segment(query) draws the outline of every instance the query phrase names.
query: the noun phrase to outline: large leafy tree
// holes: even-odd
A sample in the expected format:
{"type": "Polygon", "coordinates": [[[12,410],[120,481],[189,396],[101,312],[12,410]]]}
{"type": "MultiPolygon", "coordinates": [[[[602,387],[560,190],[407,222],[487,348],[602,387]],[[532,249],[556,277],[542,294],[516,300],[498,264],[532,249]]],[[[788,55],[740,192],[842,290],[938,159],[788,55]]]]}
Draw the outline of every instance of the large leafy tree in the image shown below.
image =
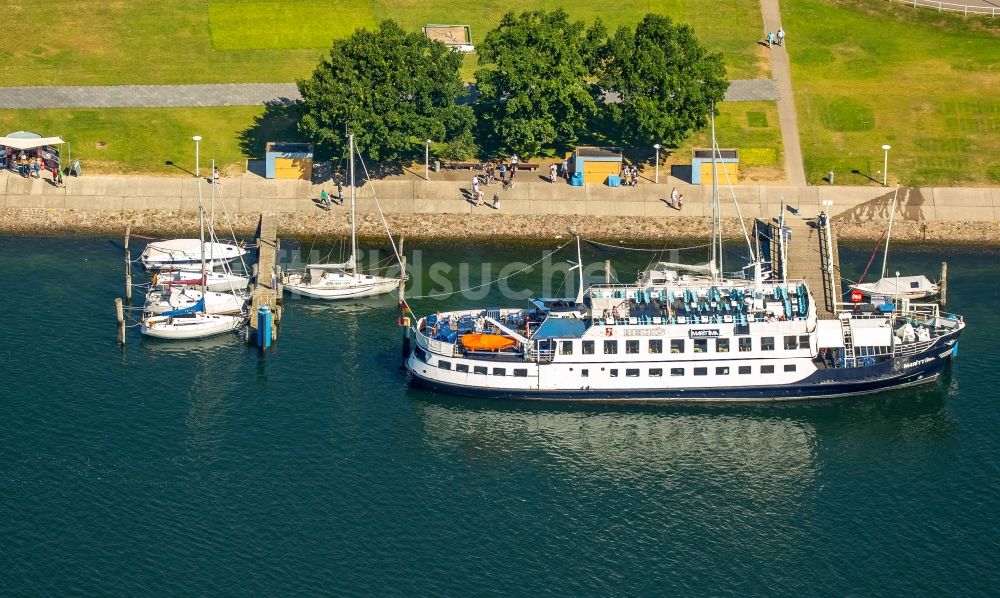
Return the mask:
{"type": "Polygon", "coordinates": [[[539,11],[505,14],[497,28],[489,32],[478,48],[480,68],[476,73],[477,88],[480,93],[477,103],[482,128],[503,148],[527,155],[536,155],[543,146],[558,141],[569,144],[573,143],[596,111],[596,103],[589,90],[583,22],[571,22],[566,12],[559,9],[551,12],[539,11]]]}
{"type": "MultiPolygon", "coordinates": [[[[614,98],[603,106],[619,142],[631,145],[644,145],[657,142],[676,147],[692,130],[704,128],[713,105],[722,100],[728,85],[721,53],[710,53],[700,45],[690,26],[674,24],[669,17],[657,14],[647,14],[633,31],[626,27],[620,27],[613,36],[595,49],[591,63],[605,98],[614,98]]],[[[599,43],[599,24],[590,35],[592,43],[599,43]]]]}
{"type": "Polygon", "coordinates": [[[335,41],[328,55],[324,57],[310,78],[298,81],[298,87],[303,99],[299,129],[311,139],[337,153],[341,153],[346,144],[345,131],[354,132],[360,152],[378,161],[394,161],[423,154],[423,139],[453,143],[470,142],[474,116],[471,107],[456,105],[455,99],[465,92],[459,74],[462,57],[439,42],[429,40],[418,34],[405,32],[395,21],[385,20],[373,32],[362,28],[348,38],[335,41]]]}

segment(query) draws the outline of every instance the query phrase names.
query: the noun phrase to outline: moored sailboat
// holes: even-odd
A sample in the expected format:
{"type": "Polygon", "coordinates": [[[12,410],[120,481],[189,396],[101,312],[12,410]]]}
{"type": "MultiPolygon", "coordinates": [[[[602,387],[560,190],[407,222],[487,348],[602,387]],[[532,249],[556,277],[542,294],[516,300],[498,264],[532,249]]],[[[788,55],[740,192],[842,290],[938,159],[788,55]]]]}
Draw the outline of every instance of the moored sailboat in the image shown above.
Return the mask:
{"type": "Polygon", "coordinates": [[[350,218],[351,226],[351,241],[350,254],[346,262],[308,264],[304,272],[289,274],[284,282],[284,289],[291,293],[317,299],[338,300],[362,298],[388,293],[398,288],[401,279],[363,272],[358,269],[357,262],[356,216],[355,153],[353,134],[348,134],[351,204],[350,218]]]}

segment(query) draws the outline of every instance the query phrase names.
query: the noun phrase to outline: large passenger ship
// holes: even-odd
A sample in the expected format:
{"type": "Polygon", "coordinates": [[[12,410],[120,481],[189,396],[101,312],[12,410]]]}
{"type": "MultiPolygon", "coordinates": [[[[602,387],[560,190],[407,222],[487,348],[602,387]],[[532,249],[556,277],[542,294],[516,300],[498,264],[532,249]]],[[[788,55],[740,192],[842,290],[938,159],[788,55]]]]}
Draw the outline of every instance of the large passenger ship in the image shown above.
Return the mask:
{"type": "Polygon", "coordinates": [[[684,266],[660,263],[631,285],[597,284],[570,300],[532,299],[527,307],[463,310],[435,314],[419,319],[410,331],[411,349],[405,361],[415,383],[432,389],[470,395],[504,398],[564,399],[578,401],[758,401],[836,397],[909,386],[934,380],[955,352],[964,323],[960,316],[942,313],[936,304],[915,304],[903,299],[894,303],[858,303],[826,319],[818,317],[816,302],[805,280],[766,282],[758,275],[753,280],[729,279],[687,271],[684,266]]]}

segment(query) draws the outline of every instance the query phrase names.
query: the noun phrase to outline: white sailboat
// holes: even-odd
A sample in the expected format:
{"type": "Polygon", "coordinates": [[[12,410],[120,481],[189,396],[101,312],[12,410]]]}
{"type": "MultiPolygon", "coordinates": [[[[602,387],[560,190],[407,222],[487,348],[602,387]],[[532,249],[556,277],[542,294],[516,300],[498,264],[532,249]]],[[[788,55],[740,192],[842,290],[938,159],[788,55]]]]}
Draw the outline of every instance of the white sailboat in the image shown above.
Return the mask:
{"type": "Polygon", "coordinates": [[[291,293],[313,298],[333,300],[352,299],[379,295],[391,292],[399,287],[400,279],[364,273],[358,270],[356,260],[357,251],[356,230],[356,197],[354,151],[354,136],[348,134],[350,160],[349,162],[351,197],[351,252],[347,261],[340,263],[329,263],[307,264],[305,272],[288,275],[283,287],[291,293]]]}
{"type": "Polygon", "coordinates": [[[931,297],[937,295],[940,287],[923,275],[909,276],[899,276],[898,271],[894,277],[888,276],[887,262],[893,222],[899,188],[897,184],[889,212],[889,218],[886,233],[886,241],[880,280],[870,283],[858,283],[850,285],[850,289],[861,291],[864,297],[869,298],[877,296],[885,297],[890,300],[906,299],[910,300],[931,297]]]}
{"type": "Polygon", "coordinates": [[[179,286],[205,287],[208,291],[223,292],[232,292],[244,290],[250,281],[247,277],[229,271],[215,272],[207,272],[203,278],[200,271],[188,269],[174,270],[162,270],[152,276],[152,285],[168,287],[179,286]]]}
{"type": "Polygon", "coordinates": [[[201,263],[206,254],[212,253],[213,257],[207,265],[210,269],[237,259],[248,253],[245,249],[236,245],[214,242],[206,243],[200,239],[174,239],[155,242],[148,244],[142,253],[140,260],[146,270],[160,270],[165,268],[192,267],[201,263]]]}
{"type": "Polygon", "coordinates": [[[200,284],[197,288],[189,286],[170,287],[163,290],[150,291],[147,295],[144,311],[154,314],[159,314],[169,311],[188,308],[203,300],[206,313],[213,314],[234,314],[242,312],[246,299],[243,295],[202,290],[203,288],[200,284]]]}
{"type": "MultiPolygon", "coordinates": [[[[164,310],[158,315],[144,315],[140,330],[141,334],[155,338],[178,340],[203,338],[236,330],[244,321],[243,315],[226,315],[209,312],[207,299],[214,295],[205,288],[207,268],[207,262],[204,251],[201,255],[201,280],[202,284],[199,297],[191,305],[179,308],[164,310]]],[[[199,180],[199,211],[201,232],[199,241],[204,249],[204,207],[201,201],[201,189],[199,180]]],[[[171,290],[171,299],[176,295],[171,290]]],[[[154,301],[154,308],[160,303],[154,301]]],[[[184,295],[187,299],[194,295],[184,295]]],[[[240,301],[240,311],[244,302],[240,301]]],[[[181,294],[189,290],[182,289],[181,294]]],[[[147,309],[150,302],[147,298],[147,309]]]]}

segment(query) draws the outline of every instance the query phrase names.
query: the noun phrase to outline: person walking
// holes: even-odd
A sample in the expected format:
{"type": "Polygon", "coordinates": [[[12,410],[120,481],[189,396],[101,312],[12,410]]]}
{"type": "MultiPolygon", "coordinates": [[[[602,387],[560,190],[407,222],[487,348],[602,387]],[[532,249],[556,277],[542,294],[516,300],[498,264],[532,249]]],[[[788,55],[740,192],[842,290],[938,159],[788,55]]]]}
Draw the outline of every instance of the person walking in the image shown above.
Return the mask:
{"type": "Polygon", "coordinates": [[[218,185],[218,184],[220,180],[220,172],[218,168],[216,167],[213,172],[213,184],[218,185]]]}
{"type": "Polygon", "coordinates": [[[775,36],[773,32],[769,31],[767,34],[767,38],[768,48],[771,48],[775,40],[775,36]]]}
{"type": "Polygon", "coordinates": [[[321,189],[320,200],[324,208],[328,211],[330,210],[330,199],[325,189],[321,189]]]}
{"type": "Polygon", "coordinates": [[[479,179],[478,175],[474,175],[472,179],[471,185],[472,191],[472,195],[476,205],[482,205],[482,196],[479,185],[479,179]]]}
{"type": "Polygon", "coordinates": [[[681,194],[678,196],[677,203],[677,210],[680,211],[682,210],[684,203],[684,196],[685,195],[681,194]]]}
{"type": "Polygon", "coordinates": [[[671,189],[670,198],[670,206],[675,209],[677,203],[678,193],[675,187],[671,189]]]}
{"type": "Polygon", "coordinates": [[[784,29],[779,27],[779,29],[777,33],[777,37],[776,42],[778,46],[782,46],[785,35],[784,29]]]}
{"type": "Polygon", "coordinates": [[[554,162],[550,167],[550,183],[555,183],[557,176],[558,167],[554,162]]]}
{"type": "Polygon", "coordinates": [[[493,199],[493,209],[498,210],[500,209],[500,199],[499,195],[495,193],[493,199]]]}

